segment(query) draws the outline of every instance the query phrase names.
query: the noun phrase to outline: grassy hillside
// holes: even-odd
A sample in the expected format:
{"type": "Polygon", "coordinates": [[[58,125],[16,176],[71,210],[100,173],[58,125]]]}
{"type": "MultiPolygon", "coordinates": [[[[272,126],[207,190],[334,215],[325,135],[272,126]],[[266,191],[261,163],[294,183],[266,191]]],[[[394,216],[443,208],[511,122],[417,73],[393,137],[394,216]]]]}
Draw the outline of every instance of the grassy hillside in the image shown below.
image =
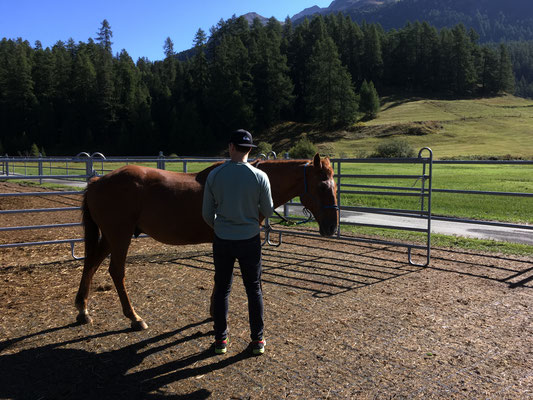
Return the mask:
{"type": "Polygon", "coordinates": [[[466,100],[444,100],[422,99],[405,100],[385,99],[382,110],[376,119],[357,123],[345,130],[332,132],[325,132],[314,126],[286,123],[262,136],[261,140],[269,141],[277,152],[286,151],[305,132],[318,146],[325,153],[335,156],[359,157],[369,155],[380,142],[392,137],[400,137],[406,140],[416,149],[429,146],[434,152],[435,158],[472,156],[479,155],[510,156],[533,159],[533,101],[512,96],[466,100]]]}

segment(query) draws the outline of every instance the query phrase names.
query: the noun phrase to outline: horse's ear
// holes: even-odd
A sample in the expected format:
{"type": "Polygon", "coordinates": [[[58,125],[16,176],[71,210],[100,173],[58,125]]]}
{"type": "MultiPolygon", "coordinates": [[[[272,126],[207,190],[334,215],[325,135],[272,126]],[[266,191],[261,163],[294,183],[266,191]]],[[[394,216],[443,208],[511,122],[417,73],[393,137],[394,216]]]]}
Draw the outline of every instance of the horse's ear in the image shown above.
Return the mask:
{"type": "Polygon", "coordinates": [[[321,162],[320,158],[319,153],[316,153],[313,160],[313,164],[316,169],[321,169],[321,162]]]}

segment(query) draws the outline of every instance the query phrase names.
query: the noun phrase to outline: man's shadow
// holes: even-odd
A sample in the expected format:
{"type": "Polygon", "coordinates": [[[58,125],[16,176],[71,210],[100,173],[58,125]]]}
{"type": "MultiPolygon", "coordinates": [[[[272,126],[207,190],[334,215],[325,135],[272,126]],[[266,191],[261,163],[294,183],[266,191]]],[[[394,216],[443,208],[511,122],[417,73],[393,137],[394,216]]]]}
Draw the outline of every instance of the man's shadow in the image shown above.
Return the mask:
{"type": "MultiPolygon", "coordinates": [[[[214,357],[213,348],[208,348],[186,357],[150,368],[131,373],[127,373],[141,364],[146,357],[171,347],[176,347],[189,341],[213,334],[210,332],[197,332],[188,336],[180,336],[180,332],[203,325],[210,319],[202,321],[118,349],[96,354],[84,350],[63,348],[63,346],[97,338],[125,333],[130,330],[113,331],[21,351],[17,353],[0,356],[0,398],[19,399],[163,399],[207,399],[212,393],[204,388],[182,395],[157,394],[158,389],[174,382],[212,372],[251,357],[251,353],[246,350],[233,356],[221,357],[219,361],[195,367],[196,363],[214,357]],[[160,341],[165,342],[157,346],[160,341]],[[171,339],[176,336],[176,340],[171,339]]],[[[27,337],[0,342],[0,351],[25,338],[27,337]]],[[[72,327],[73,324],[48,330],[29,336],[34,336],[72,327]]]]}

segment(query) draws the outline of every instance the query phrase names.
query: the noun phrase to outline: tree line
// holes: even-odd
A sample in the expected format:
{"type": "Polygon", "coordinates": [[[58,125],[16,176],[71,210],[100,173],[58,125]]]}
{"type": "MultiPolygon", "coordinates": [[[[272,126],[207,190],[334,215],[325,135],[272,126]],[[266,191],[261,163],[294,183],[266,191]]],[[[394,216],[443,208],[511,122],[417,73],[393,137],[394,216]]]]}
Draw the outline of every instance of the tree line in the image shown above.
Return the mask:
{"type": "Polygon", "coordinates": [[[513,90],[514,80],[508,47],[479,45],[477,33],[460,25],[439,30],[427,23],[409,23],[402,29],[385,32],[378,24],[357,24],[348,17],[339,14],[315,17],[296,26],[288,19],[283,24],[272,18],[264,25],[257,20],[250,24],[242,17],[222,20],[207,34],[199,28],[194,38],[192,54],[185,60],[179,60],[170,37],[164,41],[165,59],[153,62],[143,57],[134,62],[125,49],[113,55],[111,26],[105,19],[93,40],[75,43],[72,39],[44,48],[38,40],[33,46],[21,39],[3,39],[0,44],[0,153],[13,155],[37,149],[50,155],[71,155],[83,151],[98,151],[112,155],[172,153],[181,155],[212,154],[224,146],[229,131],[242,126],[258,133],[286,120],[319,123],[326,129],[348,125],[362,117],[373,118],[379,107],[378,94],[390,93],[457,96],[489,95],[513,90]]]}

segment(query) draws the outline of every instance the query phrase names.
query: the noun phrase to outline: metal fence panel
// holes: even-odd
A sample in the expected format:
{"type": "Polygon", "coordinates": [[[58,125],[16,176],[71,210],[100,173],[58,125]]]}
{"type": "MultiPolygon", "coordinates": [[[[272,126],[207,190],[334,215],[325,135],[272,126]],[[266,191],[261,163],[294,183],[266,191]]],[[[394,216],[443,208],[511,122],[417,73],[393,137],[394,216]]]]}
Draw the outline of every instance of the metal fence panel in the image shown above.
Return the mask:
{"type": "MultiPolygon", "coordinates": [[[[408,247],[409,262],[413,263],[410,249],[421,249],[427,252],[425,265],[429,265],[431,244],[431,220],[437,220],[533,230],[531,225],[517,224],[432,215],[431,209],[432,193],[496,196],[533,197],[533,193],[485,191],[476,190],[442,189],[432,187],[433,165],[513,165],[518,166],[533,165],[533,161],[471,160],[433,160],[433,155],[430,149],[422,149],[417,157],[412,158],[374,159],[331,159],[332,163],[336,170],[336,174],[340,211],[352,211],[404,217],[420,220],[426,223],[426,228],[409,228],[375,224],[359,224],[351,222],[341,223],[336,237],[355,241],[408,247]],[[408,244],[391,241],[348,237],[342,236],[342,225],[356,225],[421,232],[428,234],[426,245],[408,244]],[[343,195],[352,194],[371,196],[402,196],[419,198],[419,209],[378,208],[374,207],[356,207],[342,204],[343,195]],[[343,167],[350,164],[412,164],[420,166],[420,173],[391,175],[383,174],[343,174],[343,167]],[[418,181],[421,187],[393,186],[349,183],[354,179],[365,180],[369,179],[412,180],[418,181]]],[[[117,157],[107,158],[99,153],[81,153],[74,157],[0,157],[0,180],[37,180],[41,183],[47,180],[64,180],[84,182],[96,175],[102,175],[116,169],[119,165],[140,164],[186,172],[203,164],[218,162],[220,158],[183,157],[171,158],[160,155],[156,157],[117,157]]],[[[74,244],[84,239],[78,238],[65,240],[2,244],[0,248],[40,245],[58,243],[70,243],[73,251],[74,244]]],[[[61,192],[0,193],[0,197],[74,195],[81,194],[77,191],[65,191],[61,192]]],[[[1,210],[0,214],[8,214],[46,212],[58,212],[79,210],[79,207],[64,207],[60,208],[44,208],[25,210],[1,210]]],[[[15,227],[1,227],[0,231],[26,230],[78,225],[80,223],[15,227]]],[[[279,234],[280,242],[283,234],[297,234],[289,229],[276,229],[270,234],[279,234]]],[[[289,216],[289,206],[284,206],[285,217],[289,216]]],[[[304,236],[317,235],[308,233],[297,233],[304,236]]]]}

